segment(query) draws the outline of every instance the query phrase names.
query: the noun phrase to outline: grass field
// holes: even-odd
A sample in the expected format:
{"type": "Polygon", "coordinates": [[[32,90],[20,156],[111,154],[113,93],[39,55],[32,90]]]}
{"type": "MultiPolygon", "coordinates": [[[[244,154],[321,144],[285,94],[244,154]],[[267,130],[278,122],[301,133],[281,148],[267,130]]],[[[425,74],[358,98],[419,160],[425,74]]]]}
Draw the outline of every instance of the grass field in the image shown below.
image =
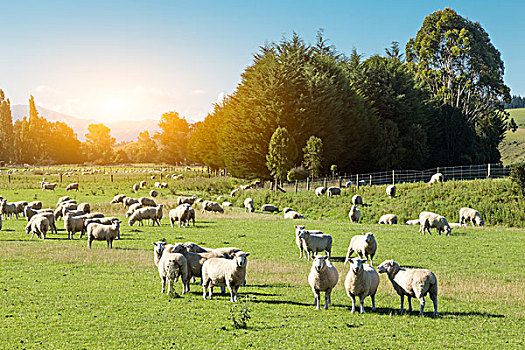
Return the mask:
{"type": "Polygon", "coordinates": [[[525,108],[521,108],[517,109],[511,109],[507,110],[515,120],[515,121],[519,128],[516,132],[507,132],[504,141],[500,144],[499,149],[502,156],[502,162],[506,165],[525,162],[525,108]]]}
{"type": "MultiPolygon", "coordinates": [[[[113,250],[105,249],[105,242],[94,242],[94,249],[88,250],[86,240],[67,241],[64,230],[46,240],[31,239],[24,233],[25,220],[4,220],[0,236],[0,338],[0,347],[7,349],[49,349],[198,348],[322,348],[335,349],[362,348],[471,348],[518,349],[524,347],[525,285],[524,263],[525,239],[523,229],[490,225],[484,228],[463,228],[454,230],[452,236],[420,236],[418,227],[399,225],[386,227],[369,223],[351,224],[337,213],[338,204],[308,199],[306,194],[298,194],[299,201],[316,206],[310,215],[316,219],[304,220],[307,227],[323,230],[334,237],[333,260],[340,274],[339,283],[332,296],[333,306],[327,311],[313,309],[313,296],[307,281],[310,263],[299,259],[292,226],[298,221],[283,220],[281,215],[245,214],[241,208],[228,209],[225,214],[197,214],[197,225],[186,229],[170,228],[164,218],[162,227],[130,227],[123,221],[121,241],[115,241],[113,250]],[[205,246],[235,246],[251,253],[247,270],[247,285],[239,290],[243,301],[232,309],[229,297],[217,294],[214,300],[203,300],[201,286],[192,283],[190,295],[171,297],[160,294],[161,283],[153,259],[151,242],[162,238],[172,242],[193,241],[205,246]],[[345,294],[343,284],[348,268],[341,263],[351,237],[365,231],[375,232],[378,243],[375,266],[386,259],[394,259],[404,267],[430,268],[439,280],[439,317],[431,317],[432,305],[427,296],[426,316],[398,314],[399,298],[386,277],[382,276],[376,300],[377,312],[371,312],[369,298],[365,303],[365,315],[350,314],[350,300],[345,294]],[[251,311],[247,329],[234,329],[231,318],[245,304],[251,311]],[[325,206],[330,216],[319,216],[317,206],[325,206]]],[[[92,179],[80,192],[71,194],[80,201],[89,201],[96,209],[121,215],[124,210],[118,205],[105,204],[117,192],[129,193],[129,184],[123,178],[113,184],[92,179]]],[[[11,200],[38,198],[50,207],[64,191],[41,193],[29,180],[19,177],[9,185],[0,181],[0,194],[11,200]]],[[[480,190],[489,202],[493,201],[490,191],[503,191],[492,182],[444,183],[445,196],[451,196],[448,186],[464,191],[469,185],[480,190]]],[[[406,189],[411,199],[418,192],[429,194],[428,201],[423,197],[411,206],[445,206],[427,187],[406,189]]],[[[375,198],[373,187],[362,195],[373,206],[362,208],[364,219],[389,206],[375,198]]],[[[228,187],[231,179],[203,180],[213,191],[198,194],[214,196],[221,186],[228,187]]],[[[169,205],[180,191],[173,185],[170,191],[162,192],[158,201],[169,205]]],[[[401,209],[408,205],[401,186],[399,202],[393,202],[401,209]]],[[[201,181],[189,179],[179,185],[184,188],[201,181]]],[[[293,200],[286,194],[280,199],[283,204],[293,200]]],[[[348,201],[350,192],[336,201],[348,201]]],[[[253,191],[253,197],[267,195],[253,191]]],[[[516,200],[504,197],[503,203],[516,200]]],[[[419,307],[417,300],[413,305],[416,311],[419,307]]],[[[175,288],[180,293],[180,281],[175,288]]],[[[460,199],[453,197],[451,204],[460,199]]]]}
{"type": "Polygon", "coordinates": [[[515,121],[519,128],[525,128],[525,108],[518,108],[514,109],[509,109],[505,111],[509,112],[511,117],[514,118],[515,121]]]}

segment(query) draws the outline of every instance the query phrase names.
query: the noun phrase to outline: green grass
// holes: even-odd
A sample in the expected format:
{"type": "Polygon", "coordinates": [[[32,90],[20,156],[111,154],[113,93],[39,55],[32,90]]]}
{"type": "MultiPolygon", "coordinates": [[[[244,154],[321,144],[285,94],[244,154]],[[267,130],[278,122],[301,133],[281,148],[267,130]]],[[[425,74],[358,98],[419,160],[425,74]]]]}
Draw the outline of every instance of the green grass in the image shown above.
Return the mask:
{"type": "MultiPolygon", "coordinates": [[[[25,349],[222,348],[322,348],[336,349],[359,348],[522,348],[524,344],[525,281],[523,255],[525,248],[525,236],[522,228],[506,228],[496,224],[496,218],[514,220],[517,210],[523,209],[523,198],[513,197],[509,181],[450,182],[430,188],[426,185],[411,184],[398,186],[399,197],[389,201],[383,196],[385,186],[359,189],[369,207],[362,208],[364,224],[350,224],[346,218],[351,191],[337,198],[316,198],[313,193],[288,194],[278,195],[263,191],[249,191],[258,208],[262,200],[273,200],[281,206],[289,204],[309,215],[305,226],[332,234],[334,241],[332,256],[341,278],[332,296],[333,304],[329,311],[313,309],[313,296],[307,281],[310,263],[299,259],[292,226],[299,221],[283,220],[281,215],[245,214],[241,208],[227,209],[225,214],[197,215],[197,226],[184,229],[170,228],[165,217],[162,227],[129,227],[125,221],[122,225],[122,240],[113,242],[114,250],[105,249],[105,242],[94,242],[94,248],[89,251],[85,240],[67,241],[64,230],[46,240],[30,240],[24,231],[25,220],[4,220],[0,236],[0,348],[25,349]],[[205,246],[236,246],[250,253],[246,287],[240,289],[241,296],[249,298],[250,316],[247,329],[234,330],[230,316],[230,297],[217,294],[215,300],[203,300],[201,286],[192,284],[190,294],[174,299],[160,293],[161,284],[153,259],[151,242],[161,238],[174,242],[194,241],[205,246]],[[439,280],[439,317],[431,318],[432,304],[427,296],[426,316],[398,315],[399,299],[388,280],[382,275],[376,301],[378,310],[372,313],[369,299],[365,301],[366,315],[350,314],[350,300],[345,294],[343,284],[348,268],[343,266],[342,260],[352,236],[367,231],[375,232],[378,243],[375,266],[386,259],[394,259],[403,266],[430,268],[439,280]],[[452,236],[421,236],[415,226],[382,226],[372,224],[383,211],[394,209],[404,219],[423,208],[456,215],[458,208],[467,204],[481,209],[490,226],[476,229],[469,228],[455,229],[452,236]]],[[[81,201],[89,201],[96,209],[123,215],[121,206],[105,204],[116,192],[130,193],[129,184],[137,179],[130,175],[115,182],[81,179],[82,191],[71,195],[81,201]]],[[[0,194],[12,201],[37,197],[50,207],[65,193],[63,187],[55,193],[38,191],[31,178],[20,176],[9,185],[0,181],[0,194]]],[[[185,179],[188,183],[173,184],[173,192],[164,190],[158,201],[171,206],[177,193],[186,193],[191,181],[185,179]]],[[[198,193],[212,199],[217,193],[218,183],[240,180],[219,178],[216,187],[212,180],[206,180],[213,191],[198,193]]],[[[413,306],[416,311],[420,307],[416,301],[413,306]]],[[[180,281],[175,288],[181,293],[180,281]]]]}
{"type": "Polygon", "coordinates": [[[504,165],[508,165],[518,163],[525,162],[525,108],[505,110],[510,113],[512,118],[514,118],[516,123],[519,127],[517,131],[513,133],[512,131],[507,132],[504,141],[500,144],[499,149],[502,157],[501,159],[504,165]]]}
{"type": "Polygon", "coordinates": [[[506,111],[510,113],[511,118],[515,118],[514,119],[517,125],[521,128],[525,128],[525,108],[517,108],[515,109],[507,109],[506,111]]]}

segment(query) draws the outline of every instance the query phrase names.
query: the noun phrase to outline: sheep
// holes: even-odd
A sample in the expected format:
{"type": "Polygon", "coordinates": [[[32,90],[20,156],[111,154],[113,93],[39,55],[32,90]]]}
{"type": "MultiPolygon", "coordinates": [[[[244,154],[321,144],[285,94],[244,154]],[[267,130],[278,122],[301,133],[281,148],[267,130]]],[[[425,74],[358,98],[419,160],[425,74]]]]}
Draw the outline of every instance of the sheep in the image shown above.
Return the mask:
{"type": "Polygon", "coordinates": [[[202,267],[205,261],[210,258],[214,258],[215,256],[209,253],[197,253],[189,252],[185,246],[181,243],[177,243],[172,250],[173,253],[179,253],[185,256],[188,262],[189,278],[194,277],[192,276],[198,277],[202,277],[202,267]]]}
{"type": "Polygon", "coordinates": [[[154,190],[151,190],[149,193],[150,196],[154,198],[158,196],[158,192],[154,190]]]}
{"type": "Polygon", "coordinates": [[[403,310],[404,296],[407,296],[409,305],[408,312],[412,312],[411,299],[413,296],[420,301],[421,306],[420,315],[423,315],[425,303],[425,296],[428,292],[433,303],[434,307],[433,315],[437,316],[437,310],[438,306],[437,299],[438,289],[437,278],[430,270],[424,269],[402,269],[394,260],[386,260],[378,266],[378,273],[386,273],[393,286],[393,287],[401,298],[400,314],[403,310]]]}
{"type": "Polygon", "coordinates": [[[136,199],[131,197],[125,197],[122,202],[124,206],[125,207],[127,208],[133,204],[138,203],[140,202],[136,199]]]}
{"type": "Polygon", "coordinates": [[[24,211],[24,215],[28,218],[27,219],[29,223],[34,217],[39,216],[43,216],[47,218],[49,222],[50,226],[51,232],[57,234],[57,229],[55,223],[55,219],[54,214],[52,209],[33,210],[33,209],[25,207],[24,211]]]}
{"type": "Polygon", "coordinates": [[[34,201],[27,204],[27,206],[31,209],[35,210],[39,210],[42,209],[43,206],[41,201],[34,201]]]}
{"type": "Polygon", "coordinates": [[[203,201],[202,204],[203,210],[202,208],[202,213],[204,213],[206,211],[211,211],[215,212],[224,213],[224,209],[216,202],[210,201],[203,201]]]}
{"type": "Polygon", "coordinates": [[[85,215],[86,219],[103,218],[105,217],[103,213],[97,212],[93,212],[95,213],[91,213],[83,215],[84,217],[85,215]]]}
{"type": "Polygon", "coordinates": [[[337,195],[341,195],[341,189],[338,187],[330,187],[326,190],[327,194],[327,197],[329,197],[337,195]]]}
{"type": "Polygon", "coordinates": [[[332,237],[329,235],[321,233],[315,233],[305,229],[301,229],[298,237],[304,241],[304,245],[308,260],[309,260],[313,253],[319,252],[326,251],[329,258],[331,255],[332,241],[332,237]]]}
{"type": "Polygon", "coordinates": [[[63,210],[76,210],[77,208],[77,204],[69,202],[63,202],[57,207],[54,213],[55,219],[56,220],[63,216],[63,210]]]}
{"type": "Polygon", "coordinates": [[[348,215],[352,223],[358,223],[360,219],[361,215],[361,211],[359,209],[358,210],[356,205],[352,205],[348,215]]]}
{"type": "Polygon", "coordinates": [[[261,207],[261,211],[264,212],[271,212],[271,213],[275,212],[279,212],[279,208],[276,206],[268,204],[265,204],[261,207]]]}
{"type": "Polygon", "coordinates": [[[396,186],[394,185],[388,185],[386,189],[386,193],[389,198],[394,198],[396,194],[396,186]]]}
{"type": "Polygon", "coordinates": [[[15,204],[16,203],[7,203],[7,199],[3,199],[0,203],[0,215],[4,213],[4,218],[6,219],[9,217],[16,216],[16,219],[18,219],[18,215],[17,208],[15,204]]]}
{"type": "Polygon", "coordinates": [[[155,207],[156,211],[156,219],[160,227],[161,224],[161,221],[163,217],[163,206],[164,205],[160,204],[159,205],[155,207]]]}
{"type": "Polygon", "coordinates": [[[361,196],[356,194],[356,195],[353,196],[351,202],[352,200],[352,204],[356,206],[359,205],[363,205],[363,200],[361,196]]]}
{"type": "Polygon", "coordinates": [[[460,223],[449,223],[449,225],[451,228],[452,229],[462,228],[466,226],[460,223]]]}
{"type": "Polygon", "coordinates": [[[55,189],[58,184],[56,183],[54,183],[42,182],[41,188],[42,186],[42,191],[48,190],[52,190],[55,191],[55,189]]]}
{"type": "Polygon", "coordinates": [[[0,231],[2,228],[2,217],[0,213],[0,231]]]}
{"type": "Polygon", "coordinates": [[[373,258],[376,252],[377,248],[377,243],[374,234],[370,232],[359,235],[353,236],[350,243],[348,248],[347,253],[345,260],[345,264],[349,261],[352,254],[354,252],[359,255],[362,260],[366,257],[367,262],[370,261],[369,265],[373,266],[373,258]]]}
{"type": "Polygon", "coordinates": [[[464,224],[466,225],[468,219],[471,223],[473,228],[475,225],[482,226],[484,225],[484,221],[481,217],[479,211],[476,210],[471,208],[464,207],[460,209],[459,214],[459,222],[460,224],[464,224]]]}
{"type": "Polygon", "coordinates": [[[290,208],[285,208],[283,211],[284,215],[284,219],[304,219],[304,216],[299,213],[295,211],[290,208]]]}
{"type": "Polygon", "coordinates": [[[222,207],[233,207],[233,203],[225,201],[222,203],[222,207]]]}
{"type": "MultiPolygon", "coordinates": [[[[303,257],[303,251],[305,252],[304,257],[307,257],[306,252],[307,251],[306,244],[300,237],[299,239],[299,233],[300,235],[301,231],[305,229],[305,226],[301,225],[294,225],[296,240],[296,244],[300,251],[299,259],[303,257]]],[[[309,230],[310,233],[319,234],[323,234],[321,231],[317,230],[309,230]]]]}
{"type": "Polygon", "coordinates": [[[162,188],[167,189],[169,187],[168,183],[164,182],[162,182],[160,186],[161,190],[162,188]]]}
{"type": "Polygon", "coordinates": [[[143,205],[143,207],[155,207],[157,206],[156,202],[152,199],[148,197],[140,197],[137,201],[143,205]]]}
{"type": "Polygon", "coordinates": [[[358,258],[352,258],[350,261],[350,269],[347,275],[344,283],[347,294],[352,300],[352,308],[351,313],[355,313],[355,297],[358,296],[360,300],[360,313],[364,313],[364,299],[368,296],[370,296],[372,303],[372,310],[376,310],[375,303],[375,295],[377,291],[380,279],[379,280],[379,275],[373,267],[365,264],[366,260],[358,258]]]}
{"type": "Polygon", "coordinates": [[[327,187],[318,187],[316,188],[315,189],[315,193],[317,197],[319,197],[325,194],[327,189],[325,188],[327,187]]]}
{"type": "Polygon", "coordinates": [[[430,228],[436,228],[437,232],[440,236],[442,231],[449,236],[450,236],[452,230],[445,217],[431,212],[421,212],[419,216],[420,226],[419,232],[425,234],[425,230],[428,231],[429,235],[431,234],[430,228]]]}
{"type": "Polygon", "coordinates": [[[65,191],[76,190],[78,193],[79,189],[79,183],[71,183],[70,185],[69,183],[65,189],[65,191]]]}
{"type": "Polygon", "coordinates": [[[217,258],[212,258],[205,261],[202,266],[203,292],[203,297],[206,301],[207,290],[209,287],[209,299],[213,299],[213,286],[227,286],[230,291],[230,301],[234,302],[238,301],[238,290],[240,286],[244,284],[246,273],[247,257],[251,254],[240,251],[233,254],[233,259],[217,258]]]}
{"type": "Polygon", "coordinates": [[[32,232],[31,240],[34,236],[36,234],[38,238],[46,239],[46,234],[49,229],[50,225],[49,221],[47,218],[43,216],[37,215],[29,221],[25,229],[27,234],[28,233],[32,232]]]}
{"type": "Polygon", "coordinates": [[[347,181],[345,184],[345,188],[350,188],[353,184],[353,182],[351,181],[347,181]]]}
{"type": "Polygon", "coordinates": [[[238,188],[233,190],[232,190],[230,194],[231,197],[234,197],[240,189],[238,188]]]}
{"type": "Polygon", "coordinates": [[[164,293],[166,284],[168,282],[167,294],[169,294],[172,286],[177,280],[180,275],[183,287],[182,294],[184,294],[189,291],[189,287],[188,266],[186,258],[181,253],[172,253],[170,249],[166,248],[167,244],[164,242],[158,241],[160,242],[153,242],[154,248],[154,262],[157,267],[162,283],[161,293],[164,293]]]}
{"type": "Polygon", "coordinates": [[[409,220],[405,222],[405,225],[419,225],[420,223],[419,224],[419,219],[415,219],[413,220],[409,220]]]}
{"type": "Polygon", "coordinates": [[[126,195],[122,194],[118,194],[114,196],[114,197],[110,203],[112,204],[119,203],[123,203],[124,198],[126,198],[126,195]]]}
{"type": "Polygon", "coordinates": [[[66,213],[67,214],[71,216],[81,216],[85,214],[85,212],[81,210],[70,210],[66,208],[63,208],[62,213],[62,217],[65,217],[66,213]]]}
{"type": "MultiPolygon", "coordinates": [[[[20,214],[22,217],[24,214],[24,209],[28,204],[28,202],[24,201],[16,201],[18,202],[14,202],[14,203],[16,207],[16,214],[18,214],[20,214]]],[[[18,215],[17,215],[17,219],[18,219],[18,215]]]]}
{"type": "Polygon", "coordinates": [[[134,223],[138,221],[140,226],[143,226],[143,220],[152,220],[152,227],[153,225],[154,227],[156,223],[159,227],[161,225],[160,224],[157,219],[157,209],[154,207],[148,207],[135,210],[128,220],[129,226],[133,226],[134,223]]]}
{"type": "Polygon", "coordinates": [[[436,183],[440,183],[444,182],[445,178],[443,174],[438,172],[439,173],[437,173],[433,175],[428,183],[429,186],[436,183]]]}
{"type": "Polygon", "coordinates": [[[132,215],[134,211],[143,207],[141,203],[136,203],[131,205],[125,215],[127,217],[125,218],[129,218],[132,215]]]}
{"type": "Polygon", "coordinates": [[[250,212],[254,212],[255,208],[254,207],[254,202],[252,198],[249,197],[245,199],[244,202],[245,213],[250,212]]]}
{"type": "Polygon", "coordinates": [[[135,192],[133,193],[137,193],[140,187],[139,184],[136,183],[132,185],[132,190],[135,192]]]}
{"type": "Polygon", "coordinates": [[[154,188],[161,189],[161,183],[159,182],[155,182],[154,184],[154,188]]]}
{"type": "Polygon", "coordinates": [[[141,188],[145,188],[147,184],[145,180],[141,180],[143,181],[140,181],[139,186],[141,188]]]}
{"type": "MultiPolygon", "coordinates": [[[[122,222],[119,218],[115,217],[104,217],[102,218],[86,218],[85,222],[84,223],[84,230],[80,232],[79,238],[82,238],[84,232],[85,234],[87,227],[90,223],[98,223],[104,225],[110,225],[114,223],[114,222],[118,222],[120,225],[122,222]]],[[[120,229],[119,231],[116,239],[120,241],[120,229]]]]}
{"type": "Polygon", "coordinates": [[[188,225],[190,219],[193,219],[193,224],[195,227],[195,219],[194,210],[187,204],[182,204],[171,210],[170,209],[169,216],[171,227],[173,227],[176,220],[180,229],[182,223],[183,227],[188,225]],[[191,217],[191,212],[193,212],[193,217],[191,217]]]}
{"type": "Polygon", "coordinates": [[[91,211],[90,204],[88,203],[82,203],[78,205],[77,210],[81,210],[82,211],[86,214],[90,213],[91,211]]]}
{"type": "Polygon", "coordinates": [[[177,205],[186,204],[184,203],[191,205],[189,206],[193,205],[196,199],[196,196],[194,195],[190,197],[181,197],[183,196],[177,197],[177,205]]]}
{"type": "Polygon", "coordinates": [[[58,200],[57,205],[58,207],[61,203],[69,201],[72,199],[68,196],[62,196],[64,197],[60,197],[58,200]]]}
{"type": "Polygon", "coordinates": [[[381,216],[378,222],[378,224],[386,224],[391,225],[396,224],[398,223],[398,219],[396,215],[392,214],[386,214],[382,216],[381,216]]]}
{"type": "Polygon", "coordinates": [[[331,293],[338,281],[339,277],[337,270],[329,260],[327,256],[316,256],[312,263],[312,267],[308,276],[308,281],[314,294],[314,304],[316,309],[320,309],[320,292],[325,292],[325,300],[324,307],[327,311],[331,302],[331,293]]]}
{"type": "Polygon", "coordinates": [[[120,226],[119,222],[114,222],[110,225],[106,225],[95,223],[90,223],[87,227],[86,232],[87,230],[87,235],[88,245],[90,249],[94,240],[101,241],[107,241],[107,249],[112,248],[112,243],[114,239],[120,236],[120,232],[119,228],[120,226]]]}
{"type": "Polygon", "coordinates": [[[68,234],[68,239],[73,240],[73,236],[76,232],[80,232],[79,238],[81,238],[86,228],[85,229],[85,224],[86,218],[82,216],[78,217],[72,216],[68,214],[70,213],[66,213],[66,215],[64,215],[64,227],[68,234]]]}

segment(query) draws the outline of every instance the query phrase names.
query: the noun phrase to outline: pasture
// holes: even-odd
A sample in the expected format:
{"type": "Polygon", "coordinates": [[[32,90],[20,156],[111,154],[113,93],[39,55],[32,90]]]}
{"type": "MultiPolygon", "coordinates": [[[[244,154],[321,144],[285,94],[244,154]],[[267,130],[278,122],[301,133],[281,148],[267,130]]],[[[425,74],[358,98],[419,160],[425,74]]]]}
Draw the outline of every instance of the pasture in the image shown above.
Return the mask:
{"type": "MultiPolygon", "coordinates": [[[[524,344],[525,277],[523,273],[525,244],[523,229],[494,225],[487,219],[488,226],[483,228],[461,228],[454,230],[452,236],[420,236],[417,226],[385,226],[373,224],[375,215],[396,208],[408,218],[422,206],[455,212],[461,198],[453,196],[451,191],[440,197],[425,185],[409,190],[411,185],[398,186],[400,196],[391,203],[379,195],[381,188],[361,188],[363,197],[371,206],[361,208],[365,224],[351,224],[340,212],[351,196],[351,191],[338,198],[312,198],[314,193],[282,194],[253,191],[235,199],[236,208],[226,210],[226,214],[202,214],[197,210],[197,226],[182,229],[169,227],[166,209],[161,227],[131,227],[123,220],[120,240],[113,242],[114,249],[107,250],[105,242],[94,242],[94,249],[89,250],[85,239],[69,241],[61,220],[58,224],[59,232],[45,240],[31,239],[24,231],[25,219],[4,220],[0,236],[0,303],[1,307],[0,344],[7,349],[36,349],[209,348],[213,347],[254,348],[412,348],[522,348],[524,344]],[[386,277],[382,275],[376,299],[377,311],[372,312],[370,299],[365,300],[365,315],[350,314],[351,303],[342,286],[349,267],[342,264],[351,236],[368,231],[374,232],[379,245],[374,266],[387,259],[394,259],[403,267],[429,268],[437,275],[439,286],[439,317],[431,317],[432,305],[428,297],[425,316],[398,314],[399,298],[386,277]],[[193,283],[189,295],[170,296],[160,294],[161,284],[153,259],[152,242],[164,237],[169,243],[193,241],[206,247],[235,246],[248,252],[247,286],[239,288],[243,302],[234,305],[216,287],[214,300],[202,300],[202,287],[193,283]],[[328,311],[314,309],[312,292],[306,280],[311,263],[299,258],[292,225],[303,222],[308,228],[317,229],[334,236],[333,261],[339,272],[339,282],[332,296],[332,305],[328,311]],[[282,220],[282,215],[257,213],[245,214],[238,204],[248,194],[255,199],[257,210],[264,199],[291,204],[310,217],[307,221],[282,220]],[[247,329],[234,329],[231,316],[238,318],[243,305],[250,309],[247,329]],[[421,193],[420,202],[408,202],[417,193],[421,193]],[[320,209],[324,206],[327,214],[323,216],[320,209]],[[449,202],[445,198],[446,194],[454,198],[449,202]],[[305,211],[312,204],[312,212],[305,211]]],[[[123,217],[124,210],[120,204],[107,204],[114,194],[120,192],[132,195],[130,185],[143,175],[126,175],[112,183],[101,177],[80,177],[81,191],[67,194],[92,204],[94,210],[123,217]]],[[[195,192],[207,200],[226,193],[242,181],[236,179],[187,177],[182,183],[170,183],[170,189],[161,191],[157,201],[171,208],[177,195],[193,193],[192,186],[201,186],[195,192]]],[[[0,184],[0,195],[11,200],[42,200],[45,207],[54,207],[67,182],[55,192],[40,192],[37,177],[20,175],[7,184],[3,178],[0,184]]],[[[495,197],[488,191],[502,191],[510,196],[511,189],[501,189],[498,184],[508,185],[507,181],[472,182],[471,187],[486,186],[477,204],[489,208],[509,202],[513,209],[506,213],[494,209],[488,217],[519,218],[524,198],[503,198],[501,203],[490,203],[495,197]]],[[[457,192],[470,186],[468,182],[452,182],[441,185],[443,190],[454,185],[457,192]]],[[[182,288],[179,280],[174,289],[179,295],[182,288]]],[[[415,301],[412,308],[419,310],[419,303],[415,301]]],[[[136,197],[147,194],[142,189],[136,197]]]]}
{"type": "Polygon", "coordinates": [[[507,132],[504,139],[500,144],[499,149],[502,156],[501,160],[505,165],[523,162],[525,162],[525,108],[520,108],[516,109],[510,109],[506,110],[515,121],[519,128],[514,133],[510,131],[507,132]]]}

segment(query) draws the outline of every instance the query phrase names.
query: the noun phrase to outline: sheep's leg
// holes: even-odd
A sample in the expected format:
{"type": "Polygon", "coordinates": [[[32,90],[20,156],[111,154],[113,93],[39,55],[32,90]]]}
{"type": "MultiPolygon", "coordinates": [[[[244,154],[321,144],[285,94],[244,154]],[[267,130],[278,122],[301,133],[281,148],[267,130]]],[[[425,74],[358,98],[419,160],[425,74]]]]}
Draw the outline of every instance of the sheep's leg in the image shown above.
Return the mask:
{"type": "Polygon", "coordinates": [[[330,292],[332,291],[328,290],[326,291],[325,292],[325,299],[324,306],[325,310],[328,310],[330,302],[330,292]]]}
{"type": "Polygon", "coordinates": [[[376,310],[375,301],[375,294],[373,294],[369,297],[371,297],[372,303],[372,310],[374,311],[376,310]]]}
{"type": "Polygon", "coordinates": [[[223,296],[226,292],[226,287],[221,285],[220,287],[221,291],[221,293],[223,296]]]}
{"type": "Polygon", "coordinates": [[[350,295],[352,302],[352,307],[351,312],[352,314],[355,313],[355,297],[354,295],[350,295]]]}
{"type": "Polygon", "coordinates": [[[161,293],[164,293],[165,291],[166,281],[166,277],[161,277],[162,281],[162,286],[161,293]]]}
{"type": "Polygon", "coordinates": [[[400,308],[399,313],[402,314],[404,307],[404,295],[400,295],[401,304],[400,308]]]}
{"type": "Polygon", "coordinates": [[[364,300],[365,298],[362,294],[359,298],[360,304],[360,313],[363,314],[364,314],[364,300]]]}
{"type": "Polygon", "coordinates": [[[412,308],[411,301],[412,297],[409,295],[407,296],[408,304],[408,312],[410,313],[412,312],[412,308]]]}
{"type": "Polygon", "coordinates": [[[433,293],[430,293],[430,297],[433,303],[434,308],[433,315],[436,316],[437,316],[437,311],[438,305],[437,294],[433,293]]]}
{"type": "Polygon", "coordinates": [[[207,288],[205,284],[203,284],[203,299],[206,300],[207,298],[207,288]]]}
{"type": "Polygon", "coordinates": [[[317,310],[320,309],[320,293],[319,291],[314,289],[314,294],[315,298],[314,300],[314,304],[317,310]]]}
{"type": "Polygon", "coordinates": [[[172,286],[172,282],[169,278],[168,280],[167,284],[168,282],[167,294],[169,295],[171,291],[172,286]]]}
{"type": "Polygon", "coordinates": [[[213,296],[213,289],[214,285],[212,284],[210,284],[209,289],[209,299],[212,300],[213,296]]]}
{"type": "Polygon", "coordinates": [[[420,302],[421,306],[419,315],[422,316],[424,314],[425,300],[423,296],[419,296],[421,297],[418,297],[418,299],[420,302]]]}

